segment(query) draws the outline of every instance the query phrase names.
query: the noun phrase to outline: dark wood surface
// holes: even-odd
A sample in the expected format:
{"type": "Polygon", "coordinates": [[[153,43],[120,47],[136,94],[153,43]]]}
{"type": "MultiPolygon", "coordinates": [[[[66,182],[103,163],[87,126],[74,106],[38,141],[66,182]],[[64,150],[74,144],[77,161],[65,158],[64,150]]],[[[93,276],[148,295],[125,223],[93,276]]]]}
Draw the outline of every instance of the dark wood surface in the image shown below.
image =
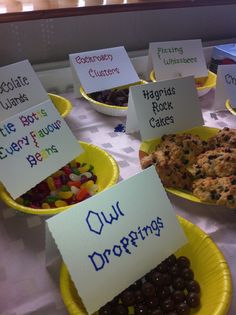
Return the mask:
{"type": "Polygon", "coordinates": [[[193,7],[215,5],[225,5],[236,4],[236,0],[0,0],[0,23],[9,22],[30,20],[62,17],[95,14],[102,14],[118,12],[122,12],[146,10],[164,9],[173,8],[193,7]]]}

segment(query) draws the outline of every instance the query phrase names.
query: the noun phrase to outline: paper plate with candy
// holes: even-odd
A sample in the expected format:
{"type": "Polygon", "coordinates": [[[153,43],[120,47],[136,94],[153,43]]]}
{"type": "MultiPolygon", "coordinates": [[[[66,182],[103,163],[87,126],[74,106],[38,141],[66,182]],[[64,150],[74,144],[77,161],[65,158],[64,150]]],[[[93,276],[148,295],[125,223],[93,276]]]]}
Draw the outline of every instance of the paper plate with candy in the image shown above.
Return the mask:
{"type": "MultiPolygon", "coordinates": [[[[171,314],[220,315],[226,315],[231,302],[232,290],[231,276],[227,262],[218,248],[208,235],[195,225],[183,218],[179,217],[180,223],[188,239],[188,243],[177,252],[169,257],[141,279],[137,279],[135,283],[101,308],[95,315],[114,314],[156,314],[160,315],[171,314]]],[[[71,279],[65,264],[63,264],[61,269],[60,278],[60,285],[62,298],[70,315],[87,315],[78,293],[71,279]]]]}
{"type": "Polygon", "coordinates": [[[70,101],[64,97],[54,94],[50,93],[48,95],[55,106],[59,112],[60,114],[63,118],[67,116],[71,111],[72,109],[72,105],[70,101]]]}
{"type": "Polygon", "coordinates": [[[84,200],[101,191],[115,184],[119,177],[119,169],[117,163],[111,155],[102,149],[92,144],[80,141],[80,144],[84,150],[84,152],[72,161],[50,176],[20,197],[15,200],[8,194],[3,185],[0,185],[0,197],[8,206],[24,213],[40,215],[53,215],[67,209],[73,205],[84,200]]]}
{"type": "Polygon", "coordinates": [[[147,82],[145,81],[140,81],[140,82],[133,84],[128,85],[117,88],[112,89],[99,92],[95,92],[90,94],[87,94],[84,90],[82,86],[80,88],[80,92],[83,97],[87,100],[88,100],[92,107],[97,111],[106,115],[113,116],[125,116],[127,115],[128,105],[128,101],[129,87],[133,85],[141,84],[145,84],[147,82]]]}
{"type": "MultiPolygon", "coordinates": [[[[195,83],[197,90],[199,98],[200,97],[206,94],[213,88],[216,86],[216,81],[217,77],[216,74],[210,71],[208,71],[208,75],[207,77],[195,78],[195,83]]],[[[152,82],[156,82],[157,81],[155,75],[154,70],[152,70],[150,74],[150,79],[152,82]]]]}

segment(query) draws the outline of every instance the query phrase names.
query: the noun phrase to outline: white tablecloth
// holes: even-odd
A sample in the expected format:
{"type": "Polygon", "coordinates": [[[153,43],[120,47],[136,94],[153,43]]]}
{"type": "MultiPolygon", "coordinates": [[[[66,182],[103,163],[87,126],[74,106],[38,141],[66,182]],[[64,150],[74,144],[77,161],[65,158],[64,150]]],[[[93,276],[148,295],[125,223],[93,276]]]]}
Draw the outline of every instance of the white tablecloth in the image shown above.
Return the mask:
{"type": "MultiPolygon", "coordinates": [[[[58,270],[54,265],[49,268],[45,268],[45,218],[37,216],[22,214],[8,207],[0,201],[0,315],[68,315],[60,296],[58,270]]],[[[138,152],[141,141],[139,134],[129,135],[123,132],[115,132],[116,126],[120,127],[125,124],[125,118],[113,117],[106,116],[93,110],[87,101],[74,98],[73,93],[68,91],[64,96],[71,100],[74,106],[72,111],[66,120],[74,134],[79,140],[95,144],[109,152],[118,162],[120,169],[120,181],[140,172],[138,152]]],[[[236,284],[236,211],[221,207],[200,205],[169,194],[170,200],[176,213],[196,224],[212,237],[223,253],[231,269],[234,288],[236,284]]],[[[200,99],[206,125],[221,128],[225,126],[236,128],[236,117],[226,111],[215,113],[212,105],[213,101],[213,91],[200,99]]],[[[236,294],[234,292],[231,305],[228,315],[235,315],[236,305],[236,294]]]]}

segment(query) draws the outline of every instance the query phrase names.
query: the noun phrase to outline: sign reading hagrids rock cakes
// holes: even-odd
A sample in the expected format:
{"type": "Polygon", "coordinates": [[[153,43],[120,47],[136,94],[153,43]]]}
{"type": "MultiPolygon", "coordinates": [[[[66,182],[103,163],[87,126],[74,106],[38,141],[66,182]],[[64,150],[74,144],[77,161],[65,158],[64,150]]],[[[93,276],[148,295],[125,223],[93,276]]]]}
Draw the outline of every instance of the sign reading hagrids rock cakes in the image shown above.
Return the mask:
{"type": "Polygon", "coordinates": [[[80,94],[79,89],[81,84],[86,93],[90,93],[100,91],[125,85],[138,82],[140,80],[136,72],[124,47],[115,47],[111,48],[98,50],[78,53],[69,55],[70,62],[74,84],[74,92],[78,97],[80,94]]]}
{"type": "Polygon", "coordinates": [[[142,140],[147,140],[162,136],[162,135],[188,129],[196,126],[200,126],[204,124],[200,105],[193,77],[187,77],[151,83],[140,86],[136,86],[130,87],[128,105],[128,111],[126,125],[126,132],[129,133],[140,131],[142,140]]]}
{"type": "Polygon", "coordinates": [[[186,237],[177,219],[166,193],[154,167],[150,167],[136,175],[80,203],[66,211],[47,220],[47,225],[53,237],[48,237],[48,248],[53,249],[52,243],[54,239],[59,250],[88,313],[92,314],[125,289],[152,269],[186,243],[186,237]],[[145,189],[148,182],[149,188],[145,189]]]}
{"type": "Polygon", "coordinates": [[[33,106],[45,101],[49,98],[47,94],[31,65],[28,60],[25,60],[20,62],[5,66],[0,68],[0,121],[10,117],[33,106]]]}

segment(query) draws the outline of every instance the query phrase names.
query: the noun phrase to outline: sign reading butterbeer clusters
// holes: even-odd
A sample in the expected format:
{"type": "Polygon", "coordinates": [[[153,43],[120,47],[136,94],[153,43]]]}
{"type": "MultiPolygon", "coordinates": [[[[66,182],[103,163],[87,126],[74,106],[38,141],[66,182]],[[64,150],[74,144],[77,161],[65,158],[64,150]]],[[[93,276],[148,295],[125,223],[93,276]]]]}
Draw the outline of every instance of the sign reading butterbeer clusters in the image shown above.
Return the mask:
{"type": "Polygon", "coordinates": [[[81,83],[86,93],[94,92],[121,86],[133,83],[140,81],[140,80],[136,72],[124,47],[114,47],[116,48],[111,48],[92,51],[78,53],[69,55],[70,63],[71,66],[74,84],[74,90],[75,94],[79,94],[79,90],[81,83]]]}

